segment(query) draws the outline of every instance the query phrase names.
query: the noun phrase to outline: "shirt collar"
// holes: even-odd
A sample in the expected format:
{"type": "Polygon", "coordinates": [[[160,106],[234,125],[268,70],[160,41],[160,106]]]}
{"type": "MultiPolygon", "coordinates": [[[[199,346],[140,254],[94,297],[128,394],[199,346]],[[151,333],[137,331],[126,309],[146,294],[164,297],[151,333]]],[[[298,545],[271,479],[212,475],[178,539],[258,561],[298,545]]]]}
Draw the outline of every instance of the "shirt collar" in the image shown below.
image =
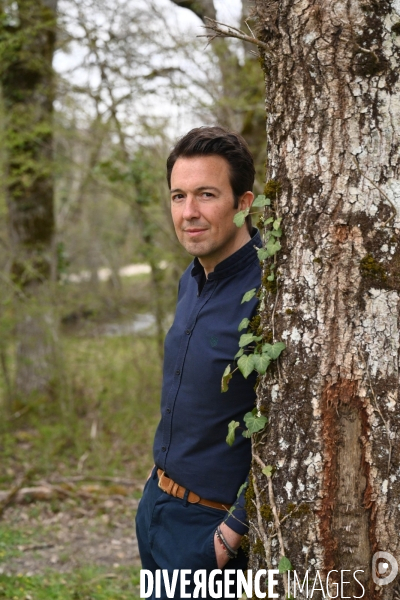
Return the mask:
{"type": "MultiPolygon", "coordinates": [[[[209,274],[207,279],[210,281],[226,278],[235,274],[243,269],[254,260],[258,260],[256,249],[261,248],[262,244],[261,238],[258,230],[253,227],[251,234],[251,238],[247,243],[234,253],[216,265],[214,271],[209,274]]],[[[197,257],[193,260],[193,266],[190,274],[199,282],[202,277],[204,277],[204,269],[197,257]]]]}

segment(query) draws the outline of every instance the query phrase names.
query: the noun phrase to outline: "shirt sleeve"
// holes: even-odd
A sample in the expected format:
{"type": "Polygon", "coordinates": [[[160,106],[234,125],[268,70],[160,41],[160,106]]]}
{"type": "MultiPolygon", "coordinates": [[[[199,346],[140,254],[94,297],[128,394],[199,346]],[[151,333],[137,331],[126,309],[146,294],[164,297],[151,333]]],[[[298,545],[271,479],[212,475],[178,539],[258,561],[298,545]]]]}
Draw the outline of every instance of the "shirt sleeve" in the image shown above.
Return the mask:
{"type": "Polygon", "coordinates": [[[245,506],[245,494],[248,488],[249,482],[249,475],[246,479],[246,485],[242,487],[241,493],[239,495],[233,506],[234,510],[224,519],[225,524],[229,527],[234,531],[240,535],[245,535],[248,531],[249,527],[248,524],[246,511],[245,506]]]}

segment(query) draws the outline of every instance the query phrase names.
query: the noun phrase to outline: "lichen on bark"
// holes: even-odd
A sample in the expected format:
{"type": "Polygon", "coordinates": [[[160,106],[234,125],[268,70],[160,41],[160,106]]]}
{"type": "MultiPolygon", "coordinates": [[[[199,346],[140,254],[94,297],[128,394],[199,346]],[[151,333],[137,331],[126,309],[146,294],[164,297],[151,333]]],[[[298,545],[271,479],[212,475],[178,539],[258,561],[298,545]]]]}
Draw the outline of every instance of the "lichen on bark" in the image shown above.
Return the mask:
{"type": "MultiPolygon", "coordinates": [[[[265,65],[268,150],[266,181],[279,181],[278,208],[283,217],[284,235],[276,267],[279,271],[276,294],[264,288],[261,321],[264,331],[274,331],[275,341],[282,340],[288,345],[275,370],[265,375],[258,388],[258,406],[267,408],[269,420],[260,458],[277,468],[272,480],[277,505],[283,518],[290,503],[306,505],[310,511],[282,520],[283,538],[294,570],[364,569],[361,579],[369,599],[392,599],[394,583],[384,587],[375,586],[371,578],[371,557],[378,550],[388,551],[400,562],[399,528],[400,466],[399,358],[400,302],[400,163],[398,132],[400,117],[400,41],[393,28],[400,19],[398,2],[327,1],[256,0],[257,35],[271,49],[261,57],[265,65]]],[[[275,568],[281,556],[268,523],[272,563],[275,568]]],[[[259,489],[266,489],[266,478],[255,463],[252,473],[259,489]]],[[[353,584],[344,589],[348,596],[360,594],[360,586],[353,584]]],[[[254,541],[258,533],[250,531],[250,539],[254,541]]]]}

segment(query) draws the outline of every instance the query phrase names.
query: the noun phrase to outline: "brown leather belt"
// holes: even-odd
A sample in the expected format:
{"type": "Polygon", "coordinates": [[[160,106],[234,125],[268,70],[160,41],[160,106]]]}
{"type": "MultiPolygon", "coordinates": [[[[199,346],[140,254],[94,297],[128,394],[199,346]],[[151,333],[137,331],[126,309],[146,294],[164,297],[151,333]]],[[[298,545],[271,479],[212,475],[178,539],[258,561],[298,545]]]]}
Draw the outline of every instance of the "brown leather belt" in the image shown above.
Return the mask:
{"type": "MultiPolygon", "coordinates": [[[[168,494],[178,498],[183,499],[187,489],[179,485],[171,479],[166,476],[164,471],[158,468],[157,473],[159,480],[158,487],[168,494]]],[[[232,505],[230,504],[224,504],[217,502],[204,499],[190,490],[187,497],[188,503],[198,504],[228,512],[232,505]]]]}

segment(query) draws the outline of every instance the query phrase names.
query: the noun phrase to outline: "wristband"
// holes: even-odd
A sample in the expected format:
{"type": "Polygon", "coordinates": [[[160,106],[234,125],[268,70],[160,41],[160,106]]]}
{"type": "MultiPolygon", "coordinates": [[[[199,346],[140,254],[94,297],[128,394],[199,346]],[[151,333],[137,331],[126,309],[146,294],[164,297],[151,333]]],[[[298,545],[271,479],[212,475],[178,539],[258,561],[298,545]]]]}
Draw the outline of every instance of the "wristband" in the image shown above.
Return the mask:
{"type": "Polygon", "coordinates": [[[229,558],[230,559],[236,558],[239,551],[235,551],[229,544],[224,537],[219,526],[218,526],[215,532],[216,535],[219,541],[220,542],[229,558]]]}

